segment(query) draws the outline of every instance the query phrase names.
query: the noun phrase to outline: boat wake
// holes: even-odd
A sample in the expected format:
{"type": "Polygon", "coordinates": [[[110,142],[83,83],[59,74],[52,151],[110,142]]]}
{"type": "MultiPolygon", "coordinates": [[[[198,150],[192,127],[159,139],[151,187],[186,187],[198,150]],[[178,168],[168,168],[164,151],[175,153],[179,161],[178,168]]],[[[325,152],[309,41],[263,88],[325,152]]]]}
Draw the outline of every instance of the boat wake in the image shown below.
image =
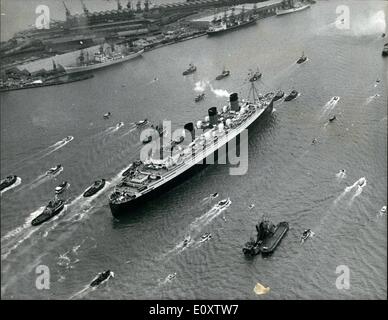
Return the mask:
{"type": "Polygon", "coordinates": [[[333,97],[326,103],[321,111],[320,117],[322,117],[326,115],[333,110],[336,106],[340,99],[340,97],[335,97],[337,96],[333,97]]]}
{"type": "Polygon", "coordinates": [[[185,240],[179,242],[174,248],[170,250],[166,253],[162,255],[161,259],[164,259],[173,255],[179,254],[189,247],[197,248],[204,242],[209,239],[204,240],[200,237],[201,231],[231,205],[231,200],[228,204],[221,208],[218,207],[218,203],[214,205],[211,209],[201,216],[197,218],[188,226],[185,238],[185,240]]]}
{"type": "Polygon", "coordinates": [[[33,227],[31,225],[32,220],[36,218],[44,209],[45,207],[43,206],[29,214],[25,221],[23,225],[16,228],[6,233],[6,235],[1,238],[1,259],[3,260],[7,258],[11,252],[15,250],[26,240],[31,237],[32,234],[39,230],[41,226],[33,227]]]}
{"type": "Polygon", "coordinates": [[[0,195],[7,191],[8,191],[20,185],[22,181],[23,180],[19,177],[17,177],[17,179],[15,183],[8,187],[4,189],[0,192],[0,195]]]}
{"type": "Polygon", "coordinates": [[[346,178],[346,172],[344,169],[342,172],[342,170],[336,174],[336,176],[337,180],[341,180],[345,178],[346,178]]]}
{"type": "Polygon", "coordinates": [[[37,187],[45,182],[49,180],[57,177],[64,169],[62,166],[57,173],[53,174],[46,174],[46,173],[39,176],[31,182],[28,184],[23,186],[20,190],[24,190],[26,188],[33,189],[37,187]]]}
{"type": "Polygon", "coordinates": [[[108,128],[103,132],[106,134],[112,134],[116,132],[122,127],[125,125],[123,124],[125,123],[121,122],[119,123],[114,126],[108,128]]]}
{"type": "Polygon", "coordinates": [[[159,286],[164,285],[171,282],[174,278],[176,278],[177,273],[175,272],[170,274],[169,274],[166,278],[162,280],[160,279],[158,279],[158,284],[159,286]]]}
{"type": "Polygon", "coordinates": [[[362,193],[363,189],[366,185],[367,181],[365,177],[362,177],[356,181],[353,185],[346,187],[342,193],[334,200],[334,205],[337,205],[339,201],[340,201],[346,196],[352,192],[352,195],[348,203],[350,205],[353,203],[354,199],[360,195],[362,193]]]}
{"type": "MultiPolygon", "coordinates": [[[[111,271],[109,276],[104,280],[96,286],[87,285],[82,289],[71,296],[70,295],[69,300],[75,299],[79,299],[83,298],[90,293],[94,291],[100,286],[105,283],[111,278],[114,277],[114,272],[111,271]]],[[[98,277],[100,275],[97,275],[91,282],[95,281],[98,277]]]]}
{"type": "Polygon", "coordinates": [[[367,105],[369,104],[377,98],[380,97],[380,94],[374,94],[374,95],[367,97],[365,103],[367,105]]]}

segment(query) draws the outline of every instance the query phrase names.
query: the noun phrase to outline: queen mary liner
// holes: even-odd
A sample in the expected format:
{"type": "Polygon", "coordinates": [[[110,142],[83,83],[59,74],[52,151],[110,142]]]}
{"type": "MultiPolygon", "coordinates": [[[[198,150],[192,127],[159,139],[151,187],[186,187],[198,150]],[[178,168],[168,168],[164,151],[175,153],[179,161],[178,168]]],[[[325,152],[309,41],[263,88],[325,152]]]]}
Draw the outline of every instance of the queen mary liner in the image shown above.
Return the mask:
{"type": "Polygon", "coordinates": [[[208,116],[202,121],[197,121],[196,129],[203,132],[196,136],[193,123],[188,123],[184,126],[185,130],[191,133],[191,142],[184,147],[179,145],[175,154],[171,151],[171,156],[158,160],[150,158],[143,161],[138,160],[134,162],[124,171],[122,180],[115,187],[109,198],[109,203],[113,216],[118,216],[124,213],[129,213],[143,202],[151,199],[158,194],[176,185],[180,181],[188,177],[203,164],[205,159],[210,156],[223,146],[236,137],[244,130],[254,123],[257,119],[272,112],[273,106],[274,92],[263,95],[253,93],[253,101],[246,101],[240,102],[237,93],[231,94],[229,98],[229,106],[224,106],[221,111],[214,107],[208,109],[208,116]]]}

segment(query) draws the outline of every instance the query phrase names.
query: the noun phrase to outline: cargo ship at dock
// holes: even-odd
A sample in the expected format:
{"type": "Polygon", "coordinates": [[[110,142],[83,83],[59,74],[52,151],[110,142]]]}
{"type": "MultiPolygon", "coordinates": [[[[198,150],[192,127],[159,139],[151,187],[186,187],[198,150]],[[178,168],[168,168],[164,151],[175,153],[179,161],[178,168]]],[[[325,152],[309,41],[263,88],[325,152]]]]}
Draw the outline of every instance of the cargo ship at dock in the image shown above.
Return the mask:
{"type": "Polygon", "coordinates": [[[208,109],[208,116],[203,120],[197,122],[196,127],[191,121],[183,127],[188,134],[184,134],[186,145],[179,144],[176,153],[157,159],[148,157],[142,161],[138,160],[129,165],[122,173],[123,177],[109,197],[109,204],[113,216],[118,217],[135,209],[143,203],[152,199],[157,195],[169,189],[190,176],[204,164],[210,155],[217,159],[219,148],[227,146],[228,142],[237,137],[257,120],[272,112],[274,95],[272,92],[262,95],[258,94],[252,82],[252,91],[253,98],[248,101],[239,101],[238,93],[232,93],[229,98],[229,105],[219,110],[215,107],[208,109]],[[203,131],[197,137],[195,133],[196,129],[203,131]]]}
{"type": "Polygon", "coordinates": [[[212,36],[235,30],[240,28],[249,26],[255,24],[259,17],[260,16],[249,13],[245,13],[244,9],[240,14],[236,15],[234,13],[234,8],[232,8],[232,12],[229,16],[225,13],[221,20],[215,17],[212,22],[207,31],[207,36],[212,36]]]}
{"type": "Polygon", "coordinates": [[[85,55],[83,51],[81,52],[76,65],[64,66],[65,71],[69,74],[74,73],[78,73],[90,71],[110,66],[116,64],[125,62],[131,60],[140,56],[144,51],[144,49],[139,50],[135,51],[130,51],[126,48],[118,51],[112,47],[112,50],[105,50],[101,46],[99,52],[94,53],[94,56],[90,59],[88,51],[85,55]]]}

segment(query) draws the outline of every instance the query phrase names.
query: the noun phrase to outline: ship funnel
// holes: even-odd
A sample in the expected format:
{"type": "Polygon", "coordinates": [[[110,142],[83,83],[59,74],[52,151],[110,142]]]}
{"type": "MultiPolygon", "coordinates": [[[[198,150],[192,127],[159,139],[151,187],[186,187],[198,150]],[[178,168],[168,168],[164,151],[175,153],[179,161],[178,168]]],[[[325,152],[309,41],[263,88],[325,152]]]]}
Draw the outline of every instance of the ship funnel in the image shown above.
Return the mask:
{"type": "Polygon", "coordinates": [[[230,102],[231,110],[236,111],[236,112],[240,110],[238,95],[237,93],[232,93],[229,98],[230,102]]]}
{"type": "Polygon", "coordinates": [[[184,126],[184,130],[187,130],[191,135],[192,141],[194,141],[195,137],[195,132],[194,125],[191,121],[190,123],[186,123],[184,126]]]}
{"type": "Polygon", "coordinates": [[[212,107],[208,109],[209,121],[211,125],[216,125],[218,122],[217,112],[217,108],[216,107],[212,107]]]}

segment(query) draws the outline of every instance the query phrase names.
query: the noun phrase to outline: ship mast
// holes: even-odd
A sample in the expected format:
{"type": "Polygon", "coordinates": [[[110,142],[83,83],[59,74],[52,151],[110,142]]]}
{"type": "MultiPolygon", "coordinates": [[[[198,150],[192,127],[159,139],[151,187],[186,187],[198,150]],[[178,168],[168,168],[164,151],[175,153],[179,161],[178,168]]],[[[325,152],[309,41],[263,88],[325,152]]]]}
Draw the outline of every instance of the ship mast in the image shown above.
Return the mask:
{"type": "Polygon", "coordinates": [[[82,5],[83,10],[85,14],[85,15],[89,15],[89,11],[83,1],[84,0],[80,0],[82,5]]]}
{"type": "Polygon", "coordinates": [[[121,0],[117,0],[117,10],[120,11],[123,9],[121,4],[120,1],[121,0]]]}
{"type": "Polygon", "coordinates": [[[64,1],[63,2],[63,6],[64,4],[66,14],[66,18],[67,18],[71,15],[70,11],[67,7],[64,1]]]}

